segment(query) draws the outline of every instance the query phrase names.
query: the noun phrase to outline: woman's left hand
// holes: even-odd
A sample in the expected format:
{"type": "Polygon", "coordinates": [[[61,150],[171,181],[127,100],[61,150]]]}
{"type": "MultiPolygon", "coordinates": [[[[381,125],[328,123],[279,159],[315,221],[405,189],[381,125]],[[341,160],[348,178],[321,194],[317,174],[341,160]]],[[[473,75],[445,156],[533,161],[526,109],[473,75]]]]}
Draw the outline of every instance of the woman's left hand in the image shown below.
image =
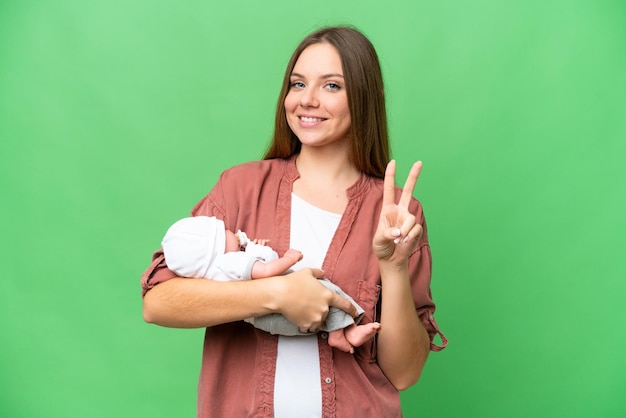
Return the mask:
{"type": "Polygon", "coordinates": [[[416,218],[414,214],[410,213],[409,208],[414,189],[422,167],[421,161],[416,162],[412,167],[403,188],[399,202],[395,204],[395,176],[396,164],[394,160],[388,163],[385,173],[383,191],[383,201],[377,230],[373,239],[373,249],[379,261],[387,261],[397,265],[405,263],[409,256],[415,249],[423,231],[421,225],[416,223],[416,218]]]}

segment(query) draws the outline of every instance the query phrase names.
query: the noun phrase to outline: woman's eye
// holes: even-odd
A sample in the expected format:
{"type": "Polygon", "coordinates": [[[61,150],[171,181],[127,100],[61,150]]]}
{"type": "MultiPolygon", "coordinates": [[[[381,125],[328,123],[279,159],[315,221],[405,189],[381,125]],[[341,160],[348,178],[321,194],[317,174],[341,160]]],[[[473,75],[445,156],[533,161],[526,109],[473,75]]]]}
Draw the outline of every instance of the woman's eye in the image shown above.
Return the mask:
{"type": "Polygon", "coordinates": [[[342,87],[339,84],[331,82],[330,82],[325,86],[330,90],[338,90],[342,87]]]}
{"type": "Polygon", "coordinates": [[[291,87],[294,88],[300,89],[305,87],[304,83],[297,81],[291,83],[291,87]]]}

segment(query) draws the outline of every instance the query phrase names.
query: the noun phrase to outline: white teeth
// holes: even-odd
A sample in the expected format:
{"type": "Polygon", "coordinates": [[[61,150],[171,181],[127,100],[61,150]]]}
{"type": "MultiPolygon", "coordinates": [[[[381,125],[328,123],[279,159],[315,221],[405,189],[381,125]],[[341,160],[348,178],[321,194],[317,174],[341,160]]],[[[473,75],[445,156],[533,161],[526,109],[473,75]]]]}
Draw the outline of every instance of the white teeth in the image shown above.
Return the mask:
{"type": "Polygon", "coordinates": [[[324,119],[321,118],[307,117],[302,116],[304,117],[300,117],[300,119],[304,122],[310,122],[308,123],[316,122],[320,122],[324,119]]]}

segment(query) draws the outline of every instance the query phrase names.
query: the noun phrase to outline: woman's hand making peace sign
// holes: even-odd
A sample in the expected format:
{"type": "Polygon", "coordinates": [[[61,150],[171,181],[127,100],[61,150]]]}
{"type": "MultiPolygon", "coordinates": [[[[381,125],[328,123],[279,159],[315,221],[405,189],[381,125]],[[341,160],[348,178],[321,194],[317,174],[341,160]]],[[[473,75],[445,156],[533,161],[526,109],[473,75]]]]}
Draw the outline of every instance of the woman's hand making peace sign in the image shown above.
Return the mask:
{"type": "Polygon", "coordinates": [[[412,167],[403,188],[399,202],[395,204],[395,179],[396,163],[392,159],[388,164],[385,173],[383,191],[383,201],[377,230],[373,239],[373,249],[379,261],[387,261],[399,266],[407,261],[408,257],[415,249],[423,231],[421,225],[416,223],[416,216],[409,212],[409,206],[422,166],[422,161],[416,162],[412,167]]]}

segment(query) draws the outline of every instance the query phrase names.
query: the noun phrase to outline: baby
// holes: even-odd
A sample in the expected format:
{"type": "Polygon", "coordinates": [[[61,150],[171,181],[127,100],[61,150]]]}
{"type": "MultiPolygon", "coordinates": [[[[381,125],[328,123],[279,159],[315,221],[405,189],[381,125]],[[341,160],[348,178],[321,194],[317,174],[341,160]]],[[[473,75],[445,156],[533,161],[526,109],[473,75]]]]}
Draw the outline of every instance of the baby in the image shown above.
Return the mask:
{"type": "MultiPolygon", "coordinates": [[[[198,216],[180,219],[170,227],[162,241],[162,246],[168,268],[180,276],[210,279],[220,281],[233,281],[266,278],[287,273],[292,266],[303,258],[298,250],[290,249],[281,257],[268,245],[268,240],[260,239],[250,240],[242,230],[235,233],[226,229],[223,221],[213,217],[198,216]]],[[[345,352],[354,353],[354,346],[359,346],[374,336],[380,328],[380,324],[376,322],[357,326],[363,315],[364,310],[348,295],[329,280],[321,279],[320,283],[349,300],[357,308],[358,317],[354,319],[341,309],[331,307],[324,326],[321,330],[329,333],[328,344],[345,352]]],[[[298,327],[280,314],[270,314],[245,320],[263,331],[286,336],[309,335],[300,331],[298,327]]]]}

